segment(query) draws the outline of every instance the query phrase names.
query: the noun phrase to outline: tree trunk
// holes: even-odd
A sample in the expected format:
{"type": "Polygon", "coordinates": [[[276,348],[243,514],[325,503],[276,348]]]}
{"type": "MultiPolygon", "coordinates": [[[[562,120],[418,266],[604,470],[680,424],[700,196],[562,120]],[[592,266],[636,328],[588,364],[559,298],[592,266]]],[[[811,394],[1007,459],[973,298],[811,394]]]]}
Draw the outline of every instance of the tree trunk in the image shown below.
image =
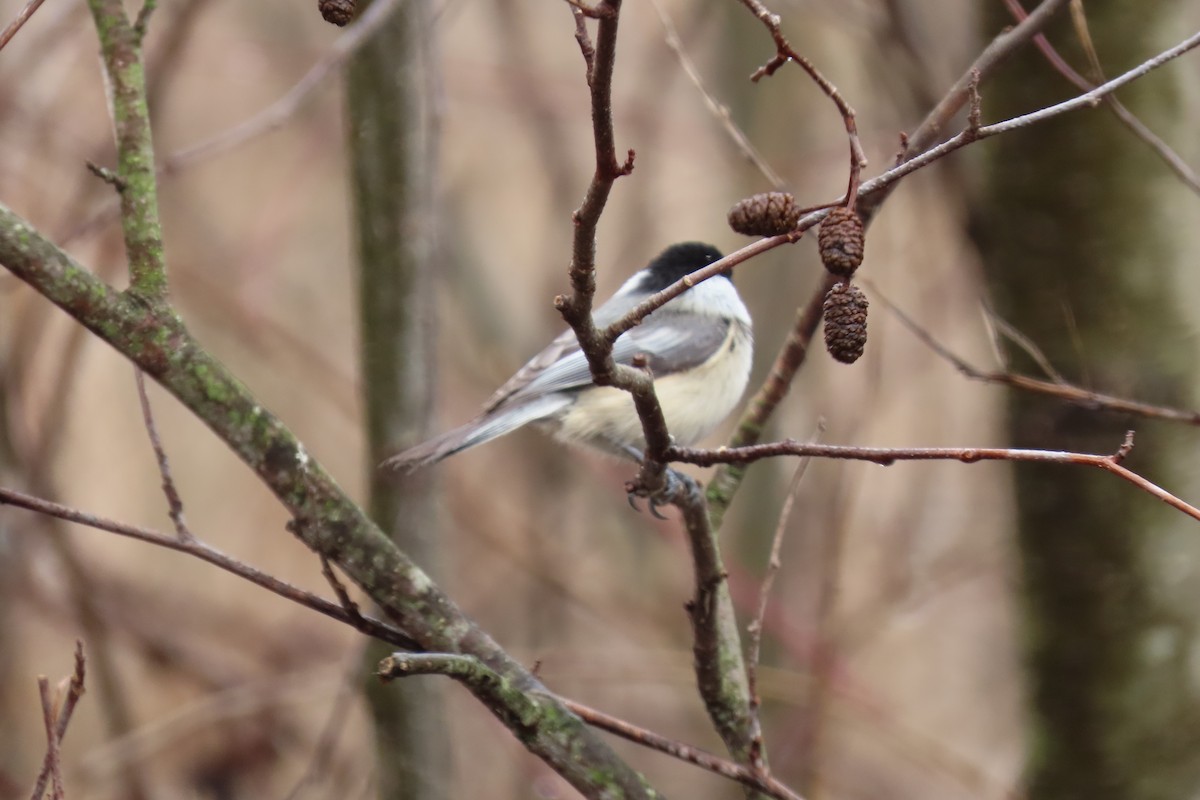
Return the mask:
{"type": "MultiPolygon", "coordinates": [[[[427,435],[432,401],[432,266],[437,237],[434,177],[436,166],[436,121],[432,109],[436,66],[430,32],[430,4],[425,0],[409,0],[354,57],[347,72],[349,143],[359,271],[362,379],[367,430],[370,514],[425,569],[436,574],[436,531],[428,475],[398,476],[380,470],[377,465],[387,456],[427,435]]],[[[438,677],[412,679],[384,686],[368,677],[367,692],[376,729],[379,797],[400,800],[451,796],[448,737],[438,677]]],[[[372,646],[366,654],[365,670],[369,676],[387,648],[372,646]]]]}
{"type": "MultiPolygon", "coordinates": [[[[1032,731],[1027,780],[1030,800],[1191,798],[1200,786],[1200,707],[1192,661],[1200,610],[1179,588],[1200,578],[1200,540],[1192,523],[1100,472],[1030,465],[1015,468],[1024,597],[1026,658],[1032,731]]],[[[1000,138],[979,148],[987,160],[983,197],[974,219],[997,312],[1044,351],[1050,362],[1067,379],[1096,389],[1165,404],[1187,404],[1195,358],[1172,287],[1182,242],[1164,222],[1169,203],[1182,191],[1151,152],[1102,107],[1000,138]]],[[[1044,398],[1014,393],[1009,403],[1012,445],[1112,453],[1130,427],[1139,434],[1129,466],[1183,493],[1169,461],[1189,430],[1062,405],[1044,398]]],[[[1111,77],[1157,51],[1157,27],[1179,3],[1138,4],[1109,1],[1085,5],[1099,57],[1111,77]]],[[[1075,91],[1030,47],[983,89],[984,114],[990,121],[1048,105],[1075,91]]],[[[1124,91],[1122,100],[1160,134],[1173,114],[1159,88],[1171,79],[1163,76],[1124,91]]],[[[1086,64],[1065,14],[1050,35],[1075,65],[1086,64]]],[[[1037,366],[1016,347],[1006,347],[1015,369],[1036,372],[1037,366]]],[[[999,3],[985,16],[989,31],[1010,23],[999,3]]]]}

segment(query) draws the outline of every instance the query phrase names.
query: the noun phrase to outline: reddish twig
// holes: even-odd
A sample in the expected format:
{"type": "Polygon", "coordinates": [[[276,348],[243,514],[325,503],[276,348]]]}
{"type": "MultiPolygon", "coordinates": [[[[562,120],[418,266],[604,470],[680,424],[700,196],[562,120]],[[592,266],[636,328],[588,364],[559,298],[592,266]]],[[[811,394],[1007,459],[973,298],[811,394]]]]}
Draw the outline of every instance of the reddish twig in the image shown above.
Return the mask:
{"type": "Polygon", "coordinates": [[[45,0],[29,0],[17,15],[0,34],[0,50],[4,47],[29,20],[42,4],[45,0]]]}
{"type": "Polygon", "coordinates": [[[56,700],[50,703],[48,682],[45,677],[39,677],[38,681],[48,742],[41,770],[30,796],[32,800],[41,800],[49,780],[53,786],[53,798],[63,798],[63,790],[59,757],[61,741],[64,737],[75,707],[85,689],[86,663],[82,642],[76,641],[73,673],[66,687],[66,694],[60,703],[56,700]]]}
{"type": "Polygon", "coordinates": [[[882,448],[813,444],[789,440],[743,447],[706,450],[672,447],[668,453],[668,460],[705,466],[725,463],[746,464],[771,457],[786,456],[812,457],[868,461],[888,467],[897,461],[924,460],[952,460],[968,463],[983,461],[1008,461],[1093,466],[1116,475],[1195,519],[1200,520],[1200,510],[1125,467],[1120,463],[1133,447],[1133,432],[1129,431],[1121,447],[1112,455],[1079,453],[1075,452],[1008,448],[882,448]]]}
{"type": "Polygon", "coordinates": [[[162,483],[162,488],[168,503],[170,517],[178,537],[185,541],[191,541],[195,538],[186,523],[182,501],[173,479],[166,454],[157,430],[145,385],[143,371],[135,367],[135,380],[143,419],[155,456],[162,483]]]}
{"type": "Polygon", "coordinates": [[[765,76],[770,76],[790,60],[794,62],[805,71],[827,97],[834,103],[842,117],[848,139],[850,156],[848,187],[845,195],[847,206],[853,210],[856,201],[861,171],[868,163],[858,135],[855,112],[832,83],[806,58],[795,51],[781,31],[781,17],[770,12],[759,0],[740,0],[766,27],[776,45],[776,55],[751,75],[751,81],[756,82],[765,76]]]}
{"type": "Polygon", "coordinates": [[[612,118],[612,84],[621,0],[602,0],[594,7],[572,6],[576,22],[576,37],[585,61],[592,109],[595,171],[582,204],[573,214],[574,231],[571,262],[567,273],[573,290],[570,296],[555,297],[555,306],[575,334],[597,385],[614,387],[630,393],[642,424],[646,445],[643,464],[638,476],[626,486],[629,491],[645,494],[658,494],[666,486],[664,455],[671,441],[662,410],[654,390],[653,379],[644,363],[627,366],[616,363],[612,356],[613,341],[597,328],[592,315],[596,286],[595,254],[597,226],[616,180],[633,172],[635,153],[629,149],[624,162],[618,161],[612,118]],[[584,16],[598,18],[596,40],[593,46],[583,21],[584,16]]]}
{"type": "Polygon", "coordinates": [[[182,540],[156,531],[111,520],[5,488],[0,487],[0,505],[11,505],[53,517],[191,555],[251,582],[278,595],[330,617],[375,638],[409,649],[420,649],[418,644],[401,631],[374,618],[352,614],[340,606],[272,576],[229,556],[199,540],[182,540]]]}
{"type": "Polygon", "coordinates": [[[663,736],[575,701],[559,696],[563,705],[589,724],[644,747],[658,751],[706,770],[738,782],[743,785],[780,800],[804,800],[801,796],[774,778],[755,769],[728,760],[704,750],[663,736]]]}

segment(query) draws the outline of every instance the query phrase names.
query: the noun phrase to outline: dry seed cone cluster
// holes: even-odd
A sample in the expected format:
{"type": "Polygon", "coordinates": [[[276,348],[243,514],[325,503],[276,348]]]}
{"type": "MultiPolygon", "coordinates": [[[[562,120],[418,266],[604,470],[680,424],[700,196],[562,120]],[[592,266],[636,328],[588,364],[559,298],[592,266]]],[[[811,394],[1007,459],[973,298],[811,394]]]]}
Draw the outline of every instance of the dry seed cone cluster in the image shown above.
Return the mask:
{"type": "Polygon", "coordinates": [[[839,362],[851,364],[863,355],[867,337],[867,317],[868,301],[860,288],[851,284],[850,280],[862,261],[864,252],[864,228],[861,220],[853,209],[840,207],[832,209],[821,224],[818,235],[818,246],[823,265],[832,274],[843,279],[829,290],[823,304],[824,335],[827,350],[839,362]]]}
{"type": "MultiPolygon", "coordinates": [[[[838,207],[831,210],[821,224],[818,234],[818,248],[824,266],[832,274],[842,279],[827,293],[823,304],[826,350],[841,363],[853,363],[863,354],[866,342],[868,301],[860,288],[851,284],[850,279],[863,261],[865,236],[862,220],[852,208],[838,207]]],[[[753,195],[736,203],[728,212],[728,222],[733,231],[752,236],[776,236],[795,230],[801,211],[790,192],[766,192],[753,195]]]]}

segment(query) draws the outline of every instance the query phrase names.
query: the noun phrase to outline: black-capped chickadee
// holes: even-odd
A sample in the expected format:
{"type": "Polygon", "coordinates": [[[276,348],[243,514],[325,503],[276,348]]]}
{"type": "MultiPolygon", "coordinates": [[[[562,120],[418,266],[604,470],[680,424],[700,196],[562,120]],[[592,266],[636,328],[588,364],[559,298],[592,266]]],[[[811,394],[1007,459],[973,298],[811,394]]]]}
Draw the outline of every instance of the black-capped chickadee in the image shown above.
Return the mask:
{"type": "MultiPolygon", "coordinates": [[[[620,336],[612,347],[615,362],[629,365],[637,355],[644,355],[654,377],[656,391],[669,431],[677,443],[688,447],[709,433],[729,414],[740,399],[748,381],[752,357],[751,318],[728,275],[720,275],[694,286],[645,317],[641,324],[620,336]]],[[[596,386],[573,331],[567,330],[530,361],[494,394],[478,417],[465,424],[385,460],[385,467],[413,471],[532,423],[553,433],[560,440],[591,445],[611,454],[639,458],[645,446],[642,426],[630,395],[620,389],[596,386]]],[[[614,296],[593,311],[597,327],[609,326],[653,294],[723,256],[714,246],[692,242],[672,245],[624,283],[614,296]]]]}

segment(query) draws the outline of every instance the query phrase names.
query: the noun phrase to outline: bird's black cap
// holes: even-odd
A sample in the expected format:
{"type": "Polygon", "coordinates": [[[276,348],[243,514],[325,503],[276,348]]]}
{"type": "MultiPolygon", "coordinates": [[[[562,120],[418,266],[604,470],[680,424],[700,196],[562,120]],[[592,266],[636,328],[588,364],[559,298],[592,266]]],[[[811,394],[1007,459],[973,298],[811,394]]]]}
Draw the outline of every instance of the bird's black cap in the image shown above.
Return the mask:
{"type": "MultiPolygon", "coordinates": [[[[647,292],[657,292],[673,284],[685,276],[723,257],[722,253],[713,246],[697,242],[685,242],[669,246],[651,261],[639,288],[647,292]]],[[[729,277],[732,273],[726,273],[724,277],[729,277]]]]}

